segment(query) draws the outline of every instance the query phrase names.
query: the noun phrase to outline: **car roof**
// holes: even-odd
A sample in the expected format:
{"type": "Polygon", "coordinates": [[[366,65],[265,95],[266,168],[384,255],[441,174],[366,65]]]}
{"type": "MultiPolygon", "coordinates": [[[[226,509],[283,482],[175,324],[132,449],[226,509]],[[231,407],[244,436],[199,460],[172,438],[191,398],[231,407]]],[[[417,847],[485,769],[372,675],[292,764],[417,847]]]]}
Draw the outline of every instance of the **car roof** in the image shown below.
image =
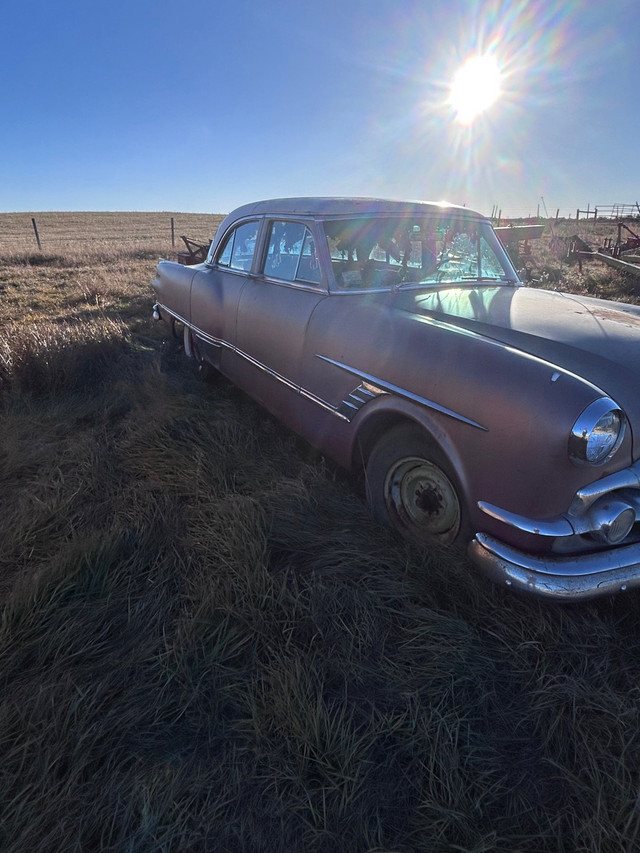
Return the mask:
{"type": "Polygon", "coordinates": [[[480,214],[467,208],[445,202],[404,201],[376,198],[346,197],[300,197],[298,198],[281,198],[259,201],[241,206],[230,213],[225,219],[224,225],[236,219],[257,215],[318,216],[324,217],[337,216],[394,214],[418,214],[441,213],[445,210],[454,210],[475,219],[485,218],[480,214]]]}

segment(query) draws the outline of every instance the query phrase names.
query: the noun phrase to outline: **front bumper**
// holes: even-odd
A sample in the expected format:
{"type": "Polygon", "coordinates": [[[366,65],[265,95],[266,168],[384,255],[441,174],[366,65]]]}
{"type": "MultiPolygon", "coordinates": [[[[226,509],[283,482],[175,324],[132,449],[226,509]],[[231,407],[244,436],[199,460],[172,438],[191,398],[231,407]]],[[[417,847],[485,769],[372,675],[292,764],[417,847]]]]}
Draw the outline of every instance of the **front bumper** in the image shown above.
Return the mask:
{"type": "Polygon", "coordinates": [[[640,586],[640,543],[619,546],[598,552],[569,556],[559,556],[552,554],[533,555],[522,552],[486,534],[478,533],[469,545],[469,557],[492,580],[511,588],[562,601],[582,600],[616,593],[640,586]]]}

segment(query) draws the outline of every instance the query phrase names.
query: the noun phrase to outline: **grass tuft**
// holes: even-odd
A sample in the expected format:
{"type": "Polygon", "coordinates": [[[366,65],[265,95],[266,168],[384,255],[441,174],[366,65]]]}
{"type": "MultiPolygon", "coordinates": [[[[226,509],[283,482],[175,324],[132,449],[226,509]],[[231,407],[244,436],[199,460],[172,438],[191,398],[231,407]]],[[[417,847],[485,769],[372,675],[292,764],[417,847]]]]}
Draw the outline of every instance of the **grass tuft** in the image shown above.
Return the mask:
{"type": "Polygon", "coordinates": [[[105,318],[95,320],[57,323],[42,321],[23,326],[8,327],[8,336],[0,341],[0,387],[25,394],[61,394],[67,392],[88,391],[104,381],[111,381],[118,361],[131,352],[132,342],[124,323],[105,318]]]}

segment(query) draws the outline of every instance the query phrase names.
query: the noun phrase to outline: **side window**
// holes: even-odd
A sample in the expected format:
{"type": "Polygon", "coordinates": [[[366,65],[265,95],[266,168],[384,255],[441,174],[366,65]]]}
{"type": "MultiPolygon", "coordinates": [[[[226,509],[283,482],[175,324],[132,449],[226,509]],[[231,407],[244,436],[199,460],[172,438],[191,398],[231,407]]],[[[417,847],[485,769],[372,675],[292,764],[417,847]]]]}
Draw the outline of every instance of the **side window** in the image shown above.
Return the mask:
{"type": "Polygon", "coordinates": [[[217,257],[217,264],[237,270],[246,271],[250,270],[255,249],[259,224],[256,220],[244,223],[233,229],[224,242],[217,257]]]}
{"type": "Polygon", "coordinates": [[[273,221],[270,227],[267,255],[264,267],[264,274],[270,277],[291,282],[320,283],[321,277],[314,238],[309,229],[301,223],[282,221],[273,221]]]}

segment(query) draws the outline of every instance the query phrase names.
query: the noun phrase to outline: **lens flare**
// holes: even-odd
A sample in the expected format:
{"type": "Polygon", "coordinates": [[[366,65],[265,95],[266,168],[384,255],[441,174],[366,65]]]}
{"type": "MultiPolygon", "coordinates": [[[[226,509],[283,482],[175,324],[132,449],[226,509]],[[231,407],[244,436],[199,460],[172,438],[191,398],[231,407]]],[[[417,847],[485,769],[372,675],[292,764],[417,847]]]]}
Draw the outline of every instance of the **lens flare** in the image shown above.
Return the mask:
{"type": "Polygon", "coordinates": [[[491,55],[479,55],[470,57],[457,71],[451,85],[449,101],[455,111],[458,122],[466,125],[470,124],[496,101],[501,93],[501,74],[495,57],[491,55]]]}

